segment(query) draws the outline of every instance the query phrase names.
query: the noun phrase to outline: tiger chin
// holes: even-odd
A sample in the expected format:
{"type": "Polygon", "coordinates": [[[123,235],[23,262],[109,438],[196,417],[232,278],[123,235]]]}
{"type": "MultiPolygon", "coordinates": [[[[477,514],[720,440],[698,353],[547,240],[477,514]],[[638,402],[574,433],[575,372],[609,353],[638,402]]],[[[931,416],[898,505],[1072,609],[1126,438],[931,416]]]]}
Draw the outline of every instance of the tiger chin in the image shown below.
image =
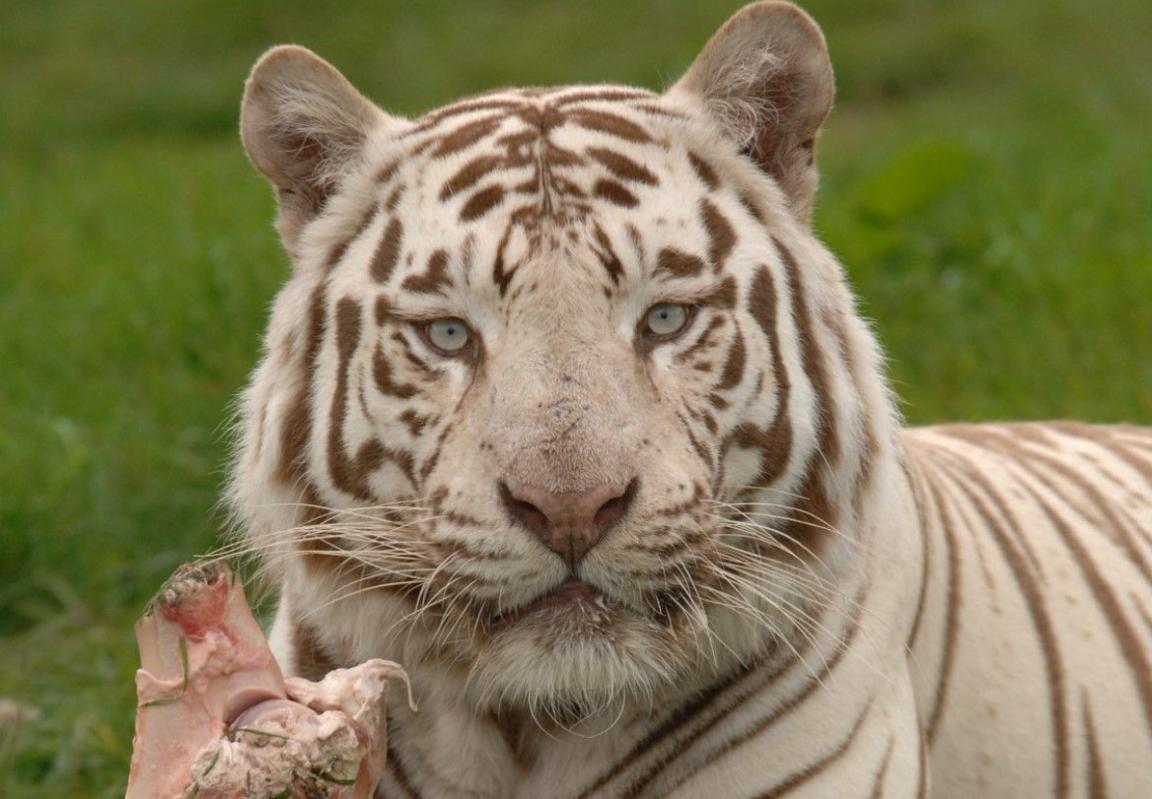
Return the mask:
{"type": "Polygon", "coordinates": [[[421,708],[391,707],[383,797],[981,797],[1152,795],[1152,439],[1148,428],[1063,423],[902,427],[874,334],[858,313],[842,267],[812,231],[817,136],[832,106],[835,85],[823,34],[808,14],[785,2],[759,2],[742,9],[712,36],[685,74],[663,93],[616,85],[507,89],[465,99],[407,120],[366,100],[334,67],[302,47],[274,47],[252,69],[240,113],[246,154],[277,192],[277,228],[293,267],[272,308],[262,359],[242,397],[230,492],[246,553],[257,556],[280,589],[271,645],[286,671],[312,677],[377,656],[403,664],[421,708]]]}

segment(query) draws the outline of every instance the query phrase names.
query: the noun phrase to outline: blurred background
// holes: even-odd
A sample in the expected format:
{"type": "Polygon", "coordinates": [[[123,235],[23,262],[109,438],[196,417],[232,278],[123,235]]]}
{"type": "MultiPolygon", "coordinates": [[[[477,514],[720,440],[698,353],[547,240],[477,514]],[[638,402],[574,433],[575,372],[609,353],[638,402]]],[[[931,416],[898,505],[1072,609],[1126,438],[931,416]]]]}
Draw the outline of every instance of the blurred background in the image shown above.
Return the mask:
{"type": "MultiPolygon", "coordinates": [[[[388,110],[413,115],[462,95],[505,85],[609,81],[659,88],[673,81],[739,2],[642,0],[345,3],[338,7],[300,0],[117,0],[7,0],[0,30],[0,696],[29,704],[35,717],[0,722],[0,796],[120,797],[126,777],[133,717],[134,618],[174,566],[210,548],[224,525],[216,504],[227,456],[230,403],[256,360],[268,303],[288,269],[272,229],[272,194],[245,161],[236,133],[237,110],[245,72],[266,46],[291,41],[316,49],[388,110]]],[[[1152,421],[1152,4],[1144,0],[813,0],[806,5],[828,33],[840,96],[819,150],[824,176],[816,222],[819,233],[841,257],[890,354],[893,377],[910,422],[1072,416],[1098,421],[1152,421]]]]}

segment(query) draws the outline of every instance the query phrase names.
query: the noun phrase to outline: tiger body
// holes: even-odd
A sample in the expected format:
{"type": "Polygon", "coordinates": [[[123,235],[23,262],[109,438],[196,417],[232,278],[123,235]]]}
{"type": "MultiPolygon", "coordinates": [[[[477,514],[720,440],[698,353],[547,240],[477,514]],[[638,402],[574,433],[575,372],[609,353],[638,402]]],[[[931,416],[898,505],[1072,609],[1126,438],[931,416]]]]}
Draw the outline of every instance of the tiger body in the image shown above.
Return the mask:
{"type": "Polygon", "coordinates": [[[280,192],[279,228],[295,268],[274,306],[263,360],[246,392],[231,494],[248,542],[281,582],[272,646],[287,671],[310,676],[376,656],[400,661],[409,672],[421,709],[392,706],[383,797],[1136,796],[1152,793],[1152,432],[1140,429],[1028,424],[901,429],[872,333],[857,314],[840,266],[813,234],[808,216],[816,184],[812,142],[831,104],[831,75],[819,29],[791,5],[764,2],[742,11],[715,36],[685,77],[664,95],[618,86],[512,90],[463,101],[408,122],[366,102],[334,69],[300,48],[277,48],[255,67],[244,103],[241,128],[250,157],[280,192]]]}
{"type": "Polygon", "coordinates": [[[1146,796],[1152,784],[1152,617],[1149,603],[1152,569],[1152,429],[1053,423],[1039,424],[938,426],[907,431],[905,453],[921,516],[920,531],[926,541],[924,579],[910,641],[913,681],[921,726],[929,752],[934,796],[1146,796]]]}

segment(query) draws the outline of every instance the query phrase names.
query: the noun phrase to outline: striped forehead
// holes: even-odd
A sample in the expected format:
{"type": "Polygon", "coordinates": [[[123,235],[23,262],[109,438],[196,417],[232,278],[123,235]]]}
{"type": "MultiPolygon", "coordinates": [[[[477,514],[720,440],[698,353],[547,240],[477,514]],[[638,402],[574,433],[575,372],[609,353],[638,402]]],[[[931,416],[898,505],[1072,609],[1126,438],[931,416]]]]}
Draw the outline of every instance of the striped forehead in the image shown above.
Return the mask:
{"type": "Polygon", "coordinates": [[[620,284],[628,261],[646,262],[669,277],[688,278],[730,247],[731,225],[718,209],[716,172],[676,140],[684,115],[662,105],[658,94],[624,87],[578,87],[556,90],[518,90],[461,101],[417,119],[373,170],[378,189],[357,231],[370,261],[369,272],[374,283],[418,294],[445,294],[466,284],[473,293],[481,284],[493,287],[501,297],[516,293],[516,276],[533,263],[586,263],[607,293],[620,284]],[[681,244],[665,247],[659,227],[695,230],[700,246],[693,255],[681,244]]]}
{"type": "Polygon", "coordinates": [[[651,168],[668,149],[667,138],[654,123],[671,115],[651,93],[632,89],[603,87],[554,91],[525,90],[466,101],[435,111],[421,120],[406,135],[405,171],[415,176],[420,189],[414,199],[424,213],[434,207],[440,217],[459,226],[482,221],[495,211],[524,226],[547,221],[553,228],[588,216],[599,203],[632,209],[640,203],[639,192],[659,186],[659,178],[651,168]]]}

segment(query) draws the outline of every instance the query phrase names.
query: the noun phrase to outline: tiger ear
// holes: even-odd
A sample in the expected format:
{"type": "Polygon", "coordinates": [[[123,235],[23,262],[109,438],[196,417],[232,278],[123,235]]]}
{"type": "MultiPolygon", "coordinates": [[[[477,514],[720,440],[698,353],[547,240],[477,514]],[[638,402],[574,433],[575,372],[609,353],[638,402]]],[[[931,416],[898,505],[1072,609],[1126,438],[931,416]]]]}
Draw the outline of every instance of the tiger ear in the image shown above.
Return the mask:
{"type": "Polygon", "coordinates": [[[669,95],[678,95],[700,105],[726,135],[781,186],[798,218],[809,219],[817,182],[814,154],[815,138],[832,105],[834,94],[833,74],[824,38],[813,18],[791,3],[770,1],[750,4],[731,17],[711,38],[686,73],[669,91],[669,95]]]}
{"type": "Polygon", "coordinates": [[[241,139],[251,161],[277,189],[279,208],[277,226],[288,249],[293,250],[302,226],[317,214],[343,177],[357,162],[370,133],[397,121],[362,96],[338,70],[306,48],[295,46],[278,46],[265,53],[254,66],[246,84],[240,115],[241,139]]]}

